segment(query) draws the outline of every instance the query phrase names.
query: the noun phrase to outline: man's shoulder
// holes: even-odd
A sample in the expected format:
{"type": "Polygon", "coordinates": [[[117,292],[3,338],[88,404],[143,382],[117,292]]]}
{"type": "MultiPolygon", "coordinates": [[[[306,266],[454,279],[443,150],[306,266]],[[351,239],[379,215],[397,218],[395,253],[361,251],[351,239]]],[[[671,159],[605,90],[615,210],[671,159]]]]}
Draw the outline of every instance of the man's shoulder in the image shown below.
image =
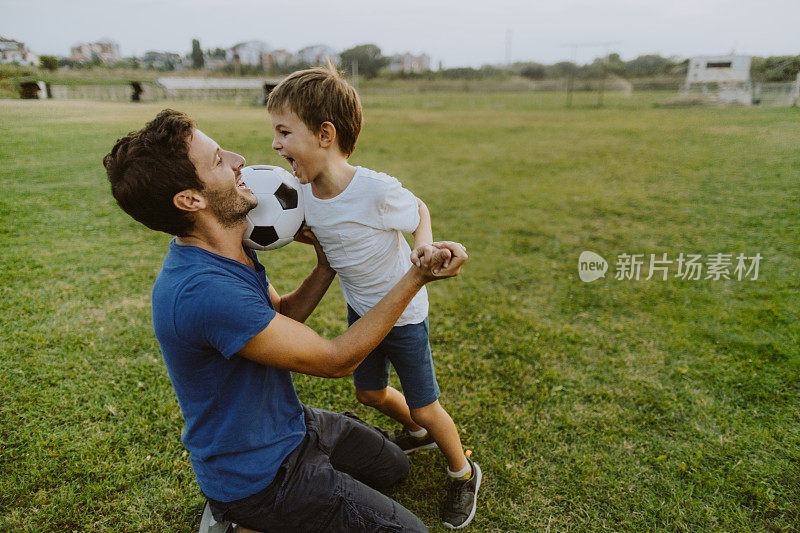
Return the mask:
{"type": "Polygon", "coordinates": [[[192,293],[194,289],[205,288],[206,292],[211,287],[222,287],[242,283],[241,279],[233,274],[229,268],[194,250],[180,249],[182,250],[171,249],[161,269],[156,278],[153,289],[154,301],[157,296],[164,298],[176,298],[192,293]]]}

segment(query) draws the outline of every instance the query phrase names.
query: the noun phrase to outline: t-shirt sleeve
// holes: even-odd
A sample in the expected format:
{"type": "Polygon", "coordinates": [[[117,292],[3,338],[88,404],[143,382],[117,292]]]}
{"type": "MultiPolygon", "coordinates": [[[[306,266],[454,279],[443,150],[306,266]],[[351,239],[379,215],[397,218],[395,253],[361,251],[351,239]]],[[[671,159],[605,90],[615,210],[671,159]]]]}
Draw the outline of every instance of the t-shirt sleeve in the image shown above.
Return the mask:
{"type": "Polygon", "coordinates": [[[411,233],[416,230],[420,222],[419,209],[416,197],[408,190],[402,187],[398,180],[394,179],[389,183],[383,198],[383,204],[381,210],[381,223],[382,229],[389,230],[398,230],[404,233],[411,233]]]}
{"type": "Polygon", "coordinates": [[[229,358],[236,353],[257,334],[265,328],[276,314],[273,308],[265,301],[265,297],[249,285],[222,277],[201,276],[185,287],[176,307],[176,324],[180,336],[184,338],[194,337],[194,342],[203,341],[210,347],[220,352],[224,357],[229,358]]]}

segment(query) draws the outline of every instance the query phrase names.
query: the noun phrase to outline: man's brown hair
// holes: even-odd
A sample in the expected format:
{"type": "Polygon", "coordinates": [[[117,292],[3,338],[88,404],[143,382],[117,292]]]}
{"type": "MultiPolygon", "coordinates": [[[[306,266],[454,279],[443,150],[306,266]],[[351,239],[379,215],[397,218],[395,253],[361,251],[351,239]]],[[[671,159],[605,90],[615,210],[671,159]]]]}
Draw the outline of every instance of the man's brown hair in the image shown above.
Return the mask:
{"type": "Polygon", "coordinates": [[[357,93],[353,87],[342,78],[330,63],[325,67],[319,67],[295,72],[282,81],[269,95],[267,106],[269,113],[290,111],[297,115],[313,133],[319,133],[321,125],[325,122],[331,122],[336,129],[338,146],[347,157],[353,153],[362,124],[362,107],[357,93]]]}
{"type": "Polygon", "coordinates": [[[130,133],[117,141],[111,152],[102,159],[111,185],[111,192],[121,208],[136,220],[152,229],[180,236],[186,236],[193,227],[193,221],[190,214],[177,208],[172,199],[178,192],[188,189],[204,190],[188,152],[190,139],[195,126],[194,121],[184,113],[165,108],[140,131],[130,133]]]}

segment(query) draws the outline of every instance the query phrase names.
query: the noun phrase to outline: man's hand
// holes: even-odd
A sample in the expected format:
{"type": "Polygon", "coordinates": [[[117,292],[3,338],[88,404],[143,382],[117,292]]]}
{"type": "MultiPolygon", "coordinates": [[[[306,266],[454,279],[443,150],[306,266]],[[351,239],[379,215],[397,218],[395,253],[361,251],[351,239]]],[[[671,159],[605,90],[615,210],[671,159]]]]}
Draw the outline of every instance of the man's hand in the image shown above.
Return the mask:
{"type": "Polygon", "coordinates": [[[457,276],[460,272],[461,267],[468,258],[465,247],[459,243],[451,241],[438,241],[431,244],[430,257],[426,265],[423,259],[420,260],[420,266],[416,267],[422,276],[425,283],[434,280],[457,276]]]}
{"type": "Polygon", "coordinates": [[[294,240],[301,243],[313,245],[317,256],[318,265],[322,267],[331,268],[321,245],[312,231],[307,226],[303,226],[295,237],[294,240]]]}

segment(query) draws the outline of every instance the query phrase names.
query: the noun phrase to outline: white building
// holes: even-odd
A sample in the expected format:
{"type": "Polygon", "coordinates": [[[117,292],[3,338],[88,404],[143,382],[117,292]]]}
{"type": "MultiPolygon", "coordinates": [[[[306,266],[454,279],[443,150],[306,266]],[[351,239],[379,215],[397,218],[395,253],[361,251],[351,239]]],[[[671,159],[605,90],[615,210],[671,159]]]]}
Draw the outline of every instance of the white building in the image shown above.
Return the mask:
{"type": "Polygon", "coordinates": [[[729,56],[701,56],[690,59],[685,85],[683,89],[684,93],[701,94],[725,103],[737,103],[745,105],[750,105],[752,98],[752,84],[750,74],[751,56],[731,55],[729,56]]]}
{"type": "Polygon", "coordinates": [[[294,63],[296,59],[294,54],[284,49],[277,49],[269,52],[267,62],[268,60],[268,67],[271,68],[274,66],[277,67],[283,67],[294,63]]]}
{"type": "Polygon", "coordinates": [[[39,56],[33,53],[26,47],[24,43],[0,36],[0,64],[7,64],[16,63],[20,65],[33,66],[38,66],[39,62],[39,56]]]}
{"type": "Polygon", "coordinates": [[[183,60],[180,54],[174,52],[160,51],[153,51],[146,51],[142,59],[142,63],[145,68],[179,70],[183,65],[183,60]]]}
{"type": "Polygon", "coordinates": [[[297,56],[298,62],[305,63],[311,65],[324,65],[329,60],[335,65],[340,65],[340,56],[334,49],[329,46],[321,44],[316,44],[304,48],[298,51],[297,56]]]}
{"type": "Polygon", "coordinates": [[[242,65],[252,65],[250,66],[262,65],[267,66],[268,47],[264,42],[255,40],[238,43],[226,51],[226,59],[228,62],[235,63],[237,62],[242,65]]]}
{"type": "Polygon", "coordinates": [[[414,73],[421,73],[430,70],[430,56],[426,54],[415,55],[408,53],[396,54],[390,57],[387,69],[391,72],[414,73]]]}
{"type": "Polygon", "coordinates": [[[106,64],[117,62],[123,60],[120,53],[119,44],[109,39],[102,39],[95,42],[80,43],[75,45],[70,48],[70,57],[73,61],[88,62],[98,60],[106,64]]]}

